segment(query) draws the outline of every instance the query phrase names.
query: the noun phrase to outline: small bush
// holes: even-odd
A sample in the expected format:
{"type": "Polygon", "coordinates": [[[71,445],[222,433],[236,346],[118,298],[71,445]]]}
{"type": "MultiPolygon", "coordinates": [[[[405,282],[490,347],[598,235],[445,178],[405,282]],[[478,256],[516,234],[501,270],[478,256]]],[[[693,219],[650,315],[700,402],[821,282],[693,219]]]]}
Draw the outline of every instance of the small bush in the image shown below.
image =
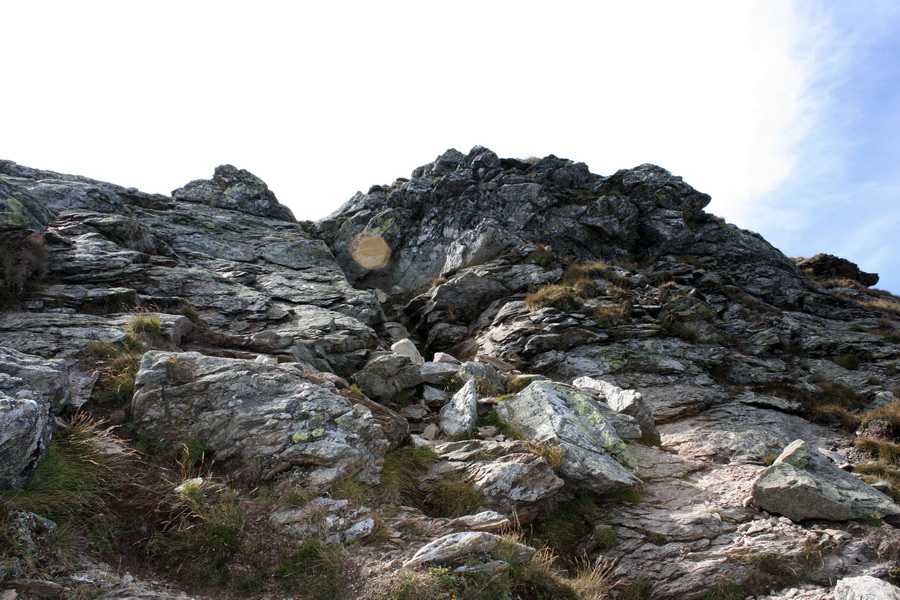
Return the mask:
{"type": "Polygon", "coordinates": [[[338,547],[324,545],[311,538],[283,550],[281,562],[275,573],[278,586],[293,597],[312,600],[335,600],[341,597],[342,584],[343,556],[338,547]]]}
{"type": "Polygon", "coordinates": [[[487,415],[478,418],[477,426],[481,427],[486,426],[492,426],[496,427],[499,433],[510,439],[516,439],[520,440],[524,438],[521,433],[517,431],[499,417],[496,412],[492,412],[487,415]]]}
{"type": "Polygon", "coordinates": [[[869,438],[862,438],[856,442],[855,447],[869,454],[874,458],[889,464],[895,465],[900,464],[900,444],[882,441],[869,438]]]}
{"type": "Polygon", "coordinates": [[[536,443],[528,442],[527,447],[529,452],[545,459],[554,472],[559,473],[561,468],[564,456],[564,452],[561,446],[557,444],[545,443],[536,443]]]}
{"type": "Polygon", "coordinates": [[[205,484],[191,487],[178,497],[180,502],[179,511],[163,530],[153,534],[147,543],[148,554],[163,568],[170,569],[181,578],[191,582],[209,581],[212,577],[212,582],[222,586],[228,581],[228,564],[241,548],[247,525],[247,515],[237,496],[232,493],[207,494],[205,484]]]}
{"type": "Polygon", "coordinates": [[[152,336],[164,337],[164,333],[160,319],[158,317],[145,315],[134,315],[129,323],[128,328],[129,332],[133,334],[139,334],[143,333],[152,336]]]}
{"type": "Polygon", "coordinates": [[[573,290],[578,297],[584,299],[593,298],[600,295],[601,290],[599,285],[594,280],[587,278],[582,278],[575,281],[572,285],[573,290]]]}
{"type": "Polygon", "coordinates": [[[443,475],[436,480],[428,483],[424,487],[425,493],[424,504],[425,512],[431,516],[453,518],[476,513],[480,507],[482,502],[481,495],[477,492],[469,481],[459,474],[451,472],[443,475]]]}
{"type": "Polygon", "coordinates": [[[630,314],[630,307],[626,305],[610,305],[606,306],[598,306],[594,311],[594,320],[600,327],[609,327],[626,322],[630,314]]]}
{"type": "Polygon", "coordinates": [[[3,496],[19,509],[33,512],[60,523],[70,522],[81,526],[81,519],[100,509],[104,502],[117,471],[127,456],[121,450],[122,446],[109,429],[103,429],[101,423],[89,419],[83,415],[78,415],[65,427],[60,429],[52,440],[44,457],[29,478],[23,489],[3,492],[3,496]]]}
{"type": "Polygon", "coordinates": [[[48,252],[43,237],[39,235],[31,235],[16,243],[4,241],[0,244],[0,308],[13,308],[24,294],[29,291],[29,284],[36,284],[45,277],[49,269],[48,252]]]}
{"type": "Polygon", "coordinates": [[[594,531],[593,538],[596,544],[597,550],[604,551],[610,550],[616,547],[620,541],[618,536],[614,529],[610,527],[605,527],[594,531]]]}
{"type": "Polygon", "coordinates": [[[525,302],[528,309],[533,311],[546,307],[551,307],[563,310],[574,310],[580,307],[580,303],[571,287],[564,285],[549,285],[543,287],[532,293],[526,295],[525,302]]]}
{"type": "Polygon", "coordinates": [[[427,471],[437,458],[437,454],[430,448],[419,448],[407,446],[392,450],[386,454],[381,476],[381,482],[373,490],[374,499],[380,504],[422,506],[426,494],[421,488],[420,475],[427,471]]]}
{"type": "Polygon", "coordinates": [[[546,269],[553,265],[556,260],[556,256],[545,246],[537,243],[536,247],[537,249],[530,253],[525,257],[523,262],[527,264],[534,264],[542,267],[546,269]]]}
{"type": "Polygon", "coordinates": [[[884,523],[881,515],[877,513],[871,512],[861,515],[857,520],[861,523],[869,526],[876,527],[881,527],[884,523]]]}
{"type": "Polygon", "coordinates": [[[136,375],[140,368],[141,359],[146,350],[144,346],[133,334],[128,334],[119,344],[111,344],[96,342],[89,347],[91,355],[103,362],[99,378],[92,392],[92,400],[102,404],[119,404],[129,401],[133,395],[136,375]]]}
{"type": "Polygon", "coordinates": [[[598,512],[598,507],[593,496],[583,493],[571,502],[558,504],[543,521],[537,523],[534,527],[534,533],[535,537],[566,559],[572,561],[576,558],[572,553],[578,541],[586,537],[593,529],[593,523],[598,512]]]}
{"type": "Polygon", "coordinates": [[[856,354],[848,353],[834,359],[832,360],[837,364],[842,367],[849,370],[856,370],[860,365],[862,361],[856,354]]]}

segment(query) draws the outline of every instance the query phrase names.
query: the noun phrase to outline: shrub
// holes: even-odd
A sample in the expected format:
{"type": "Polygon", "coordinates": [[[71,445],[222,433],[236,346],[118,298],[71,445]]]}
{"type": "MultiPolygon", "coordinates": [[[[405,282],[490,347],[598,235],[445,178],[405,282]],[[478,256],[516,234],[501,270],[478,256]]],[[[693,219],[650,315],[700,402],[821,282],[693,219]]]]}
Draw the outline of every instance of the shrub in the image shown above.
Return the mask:
{"type": "Polygon", "coordinates": [[[114,344],[96,342],[90,345],[90,354],[103,363],[99,378],[93,389],[91,398],[98,403],[115,403],[119,404],[129,401],[133,395],[136,375],[139,370],[142,357],[146,350],[142,343],[132,334],[128,334],[121,342],[114,344]]]}
{"type": "Polygon", "coordinates": [[[247,523],[246,512],[234,492],[221,492],[210,490],[205,483],[190,486],[178,496],[179,503],[177,515],[160,531],[155,532],[147,542],[148,553],[160,566],[169,569],[183,579],[194,582],[208,581],[211,576],[214,583],[224,585],[228,578],[228,563],[237,553],[241,547],[247,523]]]}
{"type": "Polygon", "coordinates": [[[575,310],[581,306],[572,288],[565,285],[549,285],[543,287],[532,293],[526,295],[525,302],[528,309],[533,311],[546,307],[551,307],[563,310],[575,310]]]}
{"type": "Polygon", "coordinates": [[[339,547],[322,545],[318,540],[308,539],[284,550],[282,554],[281,562],[275,573],[278,586],[293,597],[314,600],[329,600],[341,598],[343,557],[339,547]]]}
{"type": "Polygon", "coordinates": [[[594,497],[588,494],[582,494],[570,502],[556,505],[545,519],[534,526],[534,535],[555,552],[570,560],[574,560],[573,550],[577,542],[588,535],[593,530],[593,522],[598,512],[598,507],[594,497]]]}
{"type": "Polygon", "coordinates": [[[471,483],[460,474],[451,472],[443,475],[434,481],[424,485],[425,494],[424,503],[425,512],[431,516],[453,518],[476,513],[481,505],[482,501],[481,495],[476,491],[471,483]]]}
{"type": "Polygon", "coordinates": [[[587,278],[582,278],[575,281],[572,285],[573,290],[578,297],[584,299],[593,298],[601,294],[600,286],[594,280],[587,278]]]}
{"type": "Polygon", "coordinates": [[[602,327],[609,327],[626,322],[630,312],[630,307],[625,305],[609,305],[607,306],[600,306],[595,309],[594,314],[594,319],[597,324],[602,327]]]}
{"type": "Polygon", "coordinates": [[[554,472],[559,473],[564,456],[564,452],[561,446],[557,444],[551,444],[546,442],[542,443],[538,443],[528,442],[527,447],[529,452],[545,459],[554,472]]]}
{"type": "Polygon", "coordinates": [[[846,369],[851,370],[856,370],[860,365],[862,361],[857,355],[852,353],[848,353],[833,359],[833,362],[846,369]]]}
{"type": "Polygon", "coordinates": [[[158,317],[145,315],[134,315],[129,323],[128,328],[129,332],[135,334],[144,333],[155,336],[163,336],[163,331],[161,322],[158,317]]]}
{"type": "Polygon", "coordinates": [[[487,415],[478,418],[477,426],[481,427],[486,426],[492,426],[496,427],[499,433],[510,439],[524,439],[521,433],[517,431],[499,417],[496,412],[492,412],[487,415]]]}
{"type": "Polygon", "coordinates": [[[436,454],[432,449],[424,447],[420,448],[408,446],[391,450],[387,452],[382,470],[380,483],[373,490],[374,499],[379,503],[392,505],[405,504],[413,506],[422,506],[425,494],[421,487],[419,476],[427,471],[437,458],[436,454]]]}
{"type": "Polygon", "coordinates": [[[43,237],[39,235],[31,235],[18,242],[4,241],[0,245],[0,308],[13,308],[17,302],[29,289],[29,283],[36,283],[45,277],[49,269],[48,252],[43,237]]]}
{"type": "Polygon", "coordinates": [[[556,256],[545,246],[541,244],[536,244],[536,250],[533,251],[526,256],[523,261],[527,264],[534,264],[543,267],[545,269],[553,265],[556,260],[556,256]]]}

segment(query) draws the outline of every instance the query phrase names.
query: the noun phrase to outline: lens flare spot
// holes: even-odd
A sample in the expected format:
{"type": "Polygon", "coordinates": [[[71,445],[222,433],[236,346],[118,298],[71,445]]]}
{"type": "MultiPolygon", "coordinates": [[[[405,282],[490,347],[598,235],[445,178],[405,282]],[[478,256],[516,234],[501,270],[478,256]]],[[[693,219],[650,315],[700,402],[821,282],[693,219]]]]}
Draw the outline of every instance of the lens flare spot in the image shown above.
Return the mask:
{"type": "Polygon", "coordinates": [[[352,257],[355,262],[364,268],[371,270],[375,270],[383,268],[390,261],[391,251],[387,243],[382,237],[377,235],[364,233],[357,236],[352,245],[350,251],[352,257]]]}

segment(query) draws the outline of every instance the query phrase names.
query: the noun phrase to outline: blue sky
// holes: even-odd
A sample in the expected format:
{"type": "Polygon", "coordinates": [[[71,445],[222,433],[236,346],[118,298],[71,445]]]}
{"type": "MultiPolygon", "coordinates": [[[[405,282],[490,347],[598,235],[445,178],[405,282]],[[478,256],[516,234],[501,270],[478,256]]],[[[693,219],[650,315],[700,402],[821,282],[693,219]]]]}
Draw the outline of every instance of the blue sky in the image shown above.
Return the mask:
{"type": "Polygon", "coordinates": [[[900,4],[872,2],[821,2],[800,7],[807,28],[797,44],[820,45],[806,50],[811,81],[807,93],[812,119],[808,130],[792,148],[795,163],[788,178],[759,198],[762,209],[758,214],[744,214],[747,227],[760,231],[768,240],[791,256],[826,252],[850,258],[864,268],[882,275],[878,287],[900,293],[900,115],[900,4]]]}
{"type": "Polygon", "coordinates": [[[103,0],[46,0],[5,5],[0,51],[7,59],[0,108],[5,115],[0,157],[35,167],[85,175],[164,194],[193,179],[209,177],[217,164],[230,163],[258,174],[302,220],[325,217],[358,190],[405,175],[450,147],[488,146],[503,156],[557,155],[582,161],[602,175],[649,161],[663,166],[714,198],[708,210],[761,234],[789,256],[836,253],[882,275],[879,287],[900,293],[899,172],[900,3],[882,0],[646,0],[642,2],[559,0],[553,6],[533,0],[457,0],[450,5],[409,0],[314,3],[158,0],[151,4],[103,0]]]}

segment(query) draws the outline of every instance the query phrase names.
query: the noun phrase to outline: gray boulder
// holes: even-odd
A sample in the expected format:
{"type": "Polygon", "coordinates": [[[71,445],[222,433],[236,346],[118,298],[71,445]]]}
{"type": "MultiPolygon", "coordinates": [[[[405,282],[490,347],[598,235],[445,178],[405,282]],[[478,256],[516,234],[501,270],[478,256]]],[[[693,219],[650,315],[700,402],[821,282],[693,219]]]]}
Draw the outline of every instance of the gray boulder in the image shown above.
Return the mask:
{"type": "Polygon", "coordinates": [[[279,203],[275,196],[261,179],[245,170],[236,168],[231,165],[220,165],[215,170],[212,180],[195,180],[172,192],[172,196],[178,200],[196,202],[219,208],[224,208],[284,221],[294,222],[295,218],[289,209],[279,203]]]}
{"type": "Polygon", "coordinates": [[[191,439],[199,440],[214,452],[218,462],[234,461],[245,479],[253,481],[284,475],[315,490],[322,490],[340,478],[352,477],[368,483],[379,482],[379,465],[389,444],[368,408],[304,379],[301,372],[292,366],[272,365],[246,360],[211,357],[194,352],[178,353],[152,351],[145,354],[137,378],[131,410],[137,434],[175,447],[191,439]]]}
{"type": "Polygon", "coordinates": [[[884,581],[871,576],[846,577],[837,583],[833,591],[834,600],[900,600],[900,588],[884,581]]]}
{"type": "Polygon", "coordinates": [[[449,436],[460,434],[470,434],[474,431],[477,420],[477,406],[478,394],[476,390],[476,384],[475,380],[469,380],[452,398],[450,402],[443,406],[440,412],[440,427],[449,436]]]}
{"type": "Polygon", "coordinates": [[[415,388],[424,382],[420,369],[408,356],[392,352],[376,352],[360,371],[353,375],[353,379],[365,395],[383,401],[391,401],[396,399],[398,395],[410,395],[415,388]]]}
{"type": "Polygon", "coordinates": [[[575,489],[600,493],[635,486],[641,483],[632,470],[635,464],[628,455],[624,443],[604,416],[602,408],[596,400],[571,388],[550,382],[535,382],[514,396],[501,402],[496,408],[497,416],[532,442],[560,445],[563,453],[560,475],[575,489]]]}
{"type": "Polygon", "coordinates": [[[457,373],[458,377],[464,380],[474,380],[480,389],[482,389],[484,394],[495,394],[500,392],[503,388],[503,381],[498,371],[492,366],[488,364],[480,362],[469,361],[464,363],[459,369],[457,373]]]}
{"type": "Polygon", "coordinates": [[[865,515],[874,514],[893,524],[900,524],[900,507],[887,496],[837,466],[802,440],[796,440],[787,447],[770,467],[763,471],[753,484],[752,497],[760,507],[767,511],[783,515],[794,521],[817,519],[838,521],[855,519],[865,515]]]}
{"type": "Polygon", "coordinates": [[[29,475],[44,455],[51,438],[52,415],[60,411],[68,399],[68,377],[65,362],[61,360],[49,360],[0,347],[0,489],[18,488],[24,485],[29,475]]]}
{"type": "Polygon", "coordinates": [[[581,377],[572,382],[575,387],[591,389],[601,394],[606,403],[615,411],[632,417],[639,423],[641,431],[641,438],[651,443],[659,444],[661,439],[651,412],[644,401],[642,394],[634,390],[625,390],[608,382],[587,377],[581,377]]]}

